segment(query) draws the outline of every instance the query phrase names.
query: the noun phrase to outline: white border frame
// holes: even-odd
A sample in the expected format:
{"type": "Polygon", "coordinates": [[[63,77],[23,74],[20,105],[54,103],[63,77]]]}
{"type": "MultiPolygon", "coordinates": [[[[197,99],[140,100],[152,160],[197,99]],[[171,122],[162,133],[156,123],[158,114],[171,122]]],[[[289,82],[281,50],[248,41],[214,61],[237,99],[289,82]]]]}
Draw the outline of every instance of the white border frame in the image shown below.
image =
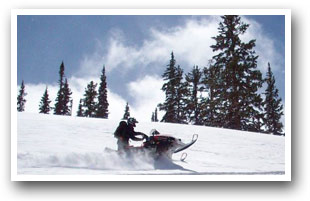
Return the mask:
{"type": "Polygon", "coordinates": [[[291,9],[13,9],[11,12],[11,180],[14,181],[291,181],[291,93],[291,9]],[[285,15],[285,103],[285,175],[17,175],[17,124],[16,99],[17,89],[16,85],[17,81],[17,16],[20,15],[235,15],[285,15]]]}

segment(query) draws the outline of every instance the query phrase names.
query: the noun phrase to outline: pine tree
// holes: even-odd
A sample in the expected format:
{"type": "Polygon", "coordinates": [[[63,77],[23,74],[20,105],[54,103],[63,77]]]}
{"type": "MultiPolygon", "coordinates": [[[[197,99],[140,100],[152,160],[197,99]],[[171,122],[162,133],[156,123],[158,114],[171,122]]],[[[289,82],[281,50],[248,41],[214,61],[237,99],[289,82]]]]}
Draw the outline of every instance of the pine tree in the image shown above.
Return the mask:
{"type": "Polygon", "coordinates": [[[255,101],[254,99],[253,104],[254,109],[249,111],[250,118],[249,119],[249,123],[246,128],[245,130],[256,132],[264,132],[263,125],[263,120],[264,116],[263,109],[263,99],[260,94],[255,97],[255,101]]]}
{"type": "Polygon", "coordinates": [[[26,101],[25,96],[28,94],[25,91],[25,87],[24,82],[23,80],[19,91],[19,95],[17,97],[17,111],[19,112],[23,112],[25,109],[25,105],[26,101]]]}
{"type": "Polygon", "coordinates": [[[275,78],[271,70],[270,63],[268,63],[268,69],[265,80],[267,84],[267,87],[264,94],[265,94],[265,99],[263,103],[265,112],[264,115],[264,124],[266,128],[266,132],[269,133],[277,134],[278,135],[283,133],[283,125],[280,120],[283,114],[283,106],[280,101],[282,101],[278,94],[279,92],[275,85],[275,78]]]}
{"type": "Polygon", "coordinates": [[[189,121],[193,123],[195,125],[201,125],[202,123],[201,119],[200,118],[200,113],[201,109],[199,106],[200,104],[198,94],[201,90],[201,83],[202,73],[198,67],[199,66],[194,66],[192,70],[187,74],[185,78],[186,80],[188,89],[189,97],[186,102],[186,110],[189,121]]]}
{"type": "Polygon", "coordinates": [[[224,111],[223,108],[223,101],[221,101],[221,96],[220,96],[223,91],[223,87],[221,86],[220,73],[219,68],[215,68],[213,64],[212,66],[212,61],[210,61],[209,68],[205,67],[203,70],[202,80],[203,86],[202,90],[208,94],[207,96],[202,98],[200,105],[199,103],[200,113],[201,119],[203,123],[203,125],[214,127],[222,127],[224,124],[223,120],[224,114],[219,112],[220,111],[224,111]]]}
{"type": "Polygon", "coordinates": [[[63,115],[64,113],[64,88],[63,90],[64,82],[64,71],[65,69],[63,61],[60,66],[59,75],[59,79],[58,84],[59,82],[59,88],[56,99],[54,110],[54,114],[59,115],[63,115]]]}
{"type": "Polygon", "coordinates": [[[128,102],[127,102],[125,107],[125,111],[123,116],[123,120],[127,120],[130,116],[130,110],[128,102]]]}
{"type": "Polygon", "coordinates": [[[212,58],[215,60],[214,67],[220,72],[218,78],[220,81],[219,85],[222,87],[223,91],[220,95],[220,97],[222,104],[220,108],[223,115],[223,126],[227,128],[243,130],[252,130],[256,127],[253,124],[253,120],[259,116],[260,110],[260,105],[262,104],[260,96],[257,92],[262,85],[262,76],[260,71],[256,69],[257,67],[257,57],[253,49],[255,46],[255,40],[251,40],[247,43],[241,42],[240,35],[245,33],[249,26],[249,25],[242,22],[240,17],[235,15],[226,15],[222,17],[223,21],[219,25],[219,35],[212,38],[216,40],[216,44],[211,46],[211,48],[219,53],[212,58]]]}
{"type": "Polygon", "coordinates": [[[64,73],[65,69],[64,63],[62,62],[60,66],[59,75],[59,89],[57,94],[56,101],[54,109],[54,114],[59,115],[71,115],[72,110],[71,112],[72,101],[71,97],[72,93],[67,80],[64,73]],[[71,107],[70,105],[71,103],[71,107]]]}
{"type": "Polygon", "coordinates": [[[155,112],[152,112],[152,114],[151,121],[154,122],[158,122],[158,119],[157,108],[155,108],[155,112]]]}
{"type": "Polygon", "coordinates": [[[84,116],[83,104],[83,100],[81,98],[80,100],[78,108],[77,115],[77,116],[82,117],[84,116]]]}
{"type": "Polygon", "coordinates": [[[168,66],[166,70],[162,76],[164,80],[164,81],[168,81],[163,85],[162,90],[165,92],[166,98],[164,103],[157,105],[159,106],[159,110],[164,111],[166,112],[163,117],[161,121],[164,122],[169,122],[173,123],[177,122],[175,103],[176,92],[175,89],[175,80],[177,72],[175,64],[176,64],[176,60],[175,62],[173,51],[171,54],[171,58],[168,66]]]}
{"type": "Polygon", "coordinates": [[[152,113],[151,122],[155,122],[155,115],[153,111],[152,113]]]}
{"type": "Polygon", "coordinates": [[[165,92],[166,96],[165,102],[158,105],[159,109],[159,110],[164,111],[166,112],[163,117],[161,121],[163,122],[180,123],[185,123],[186,121],[186,117],[184,108],[185,102],[183,98],[184,98],[184,94],[186,93],[186,86],[184,82],[182,82],[183,78],[183,70],[179,67],[181,66],[176,67],[176,60],[174,59],[174,55],[172,51],[170,61],[162,77],[167,82],[163,84],[162,90],[165,92]]]}
{"type": "Polygon", "coordinates": [[[65,79],[65,81],[63,89],[64,96],[63,103],[63,111],[62,115],[66,115],[71,116],[72,112],[72,108],[73,100],[71,98],[72,93],[70,87],[69,89],[69,85],[67,79],[65,79]]]}
{"type": "Polygon", "coordinates": [[[101,81],[98,92],[98,99],[97,112],[96,116],[100,118],[104,118],[107,119],[108,117],[108,108],[109,104],[107,100],[107,87],[105,71],[105,65],[102,70],[102,74],[100,79],[101,81]]]}
{"type": "Polygon", "coordinates": [[[72,111],[73,105],[73,99],[71,99],[70,102],[70,114],[68,115],[72,116],[72,113],[73,109],[72,111]]]}
{"type": "Polygon", "coordinates": [[[95,84],[92,80],[87,86],[86,90],[85,88],[84,101],[84,108],[85,106],[84,116],[89,117],[96,117],[96,106],[97,104],[95,100],[97,97],[97,93],[96,88],[97,84],[95,84]]]}
{"type": "Polygon", "coordinates": [[[183,70],[178,64],[177,71],[177,75],[175,79],[175,84],[176,96],[175,100],[176,106],[176,123],[180,123],[185,124],[187,123],[187,113],[186,109],[188,101],[188,96],[189,98],[190,93],[188,89],[188,83],[183,81],[183,70]]]}
{"type": "Polygon", "coordinates": [[[49,114],[50,110],[51,110],[50,105],[51,101],[49,99],[48,89],[46,86],[46,89],[41,99],[41,101],[39,107],[39,113],[48,114],[49,114]]]}
{"type": "Polygon", "coordinates": [[[155,122],[158,122],[158,112],[157,108],[155,108],[154,119],[155,122]]]}

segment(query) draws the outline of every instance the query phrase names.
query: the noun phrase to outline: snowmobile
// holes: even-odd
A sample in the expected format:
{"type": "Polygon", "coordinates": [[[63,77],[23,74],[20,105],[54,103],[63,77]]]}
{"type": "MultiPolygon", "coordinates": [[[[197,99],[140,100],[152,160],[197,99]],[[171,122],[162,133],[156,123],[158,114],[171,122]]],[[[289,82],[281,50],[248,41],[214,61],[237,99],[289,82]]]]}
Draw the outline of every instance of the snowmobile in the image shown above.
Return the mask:
{"type": "MultiPolygon", "coordinates": [[[[157,159],[161,157],[165,157],[171,159],[173,154],[176,153],[180,152],[188,148],[194,144],[197,140],[198,138],[198,134],[193,134],[191,142],[187,143],[182,142],[182,140],[169,135],[164,135],[160,134],[157,130],[153,129],[152,128],[151,132],[151,136],[148,136],[142,144],[142,145],[137,147],[135,146],[129,146],[123,151],[115,151],[121,154],[125,153],[131,155],[139,154],[140,153],[145,154],[154,158],[155,159],[157,159]]],[[[184,161],[188,154],[184,153],[181,156],[180,161],[184,161]]],[[[105,151],[109,152],[114,151],[106,147],[105,151]]]]}

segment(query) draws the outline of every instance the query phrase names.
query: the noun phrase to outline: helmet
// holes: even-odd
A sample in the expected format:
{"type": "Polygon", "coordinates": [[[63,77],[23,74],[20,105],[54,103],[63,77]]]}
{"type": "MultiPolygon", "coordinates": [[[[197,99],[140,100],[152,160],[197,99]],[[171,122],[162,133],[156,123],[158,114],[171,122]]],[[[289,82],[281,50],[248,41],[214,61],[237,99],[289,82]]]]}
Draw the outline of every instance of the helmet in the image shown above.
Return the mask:
{"type": "Polygon", "coordinates": [[[135,118],[131,117],[129,119],[128,117],[127,123],[133,126],[133,127],[137,126],[134,124],[139,123],[135,118]]]}

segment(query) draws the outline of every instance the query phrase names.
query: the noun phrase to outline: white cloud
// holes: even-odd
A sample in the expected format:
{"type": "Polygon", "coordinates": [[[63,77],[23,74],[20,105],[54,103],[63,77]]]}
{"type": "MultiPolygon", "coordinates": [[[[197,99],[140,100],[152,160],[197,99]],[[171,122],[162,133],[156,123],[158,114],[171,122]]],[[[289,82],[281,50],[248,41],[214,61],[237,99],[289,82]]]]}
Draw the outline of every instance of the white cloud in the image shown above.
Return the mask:
{"type": "Polygon", "coordinates": [[[120,96],[114,93],[112,93],[109,89],[108,91],[108,97],[109,109],[109,119],[117,120],[121,120],[121,119],[123,116],[125,109],[126,101],[120,96]]]}
{"type": "Polygon", "coordinates": [[[131,69],[139,66],[143,68],[152,63],[157,63],[156,67],[161,67],[166,65],[169,60],[171,51],[174,51],[178,63],[183,63],[185,64],[184,68],[190,68],[194,65],[205,66],[212,55],[212,51],[209,46],[215,42],[211,37],[217,34],[218,18],[208,18],[208,20],[188,20],[185,25],[172,28],[168,30],[162,31],[155,29],[150,29],[150,36],[148,40],[144,40],[140,47],[127,45],[124,41],[124,36],[118,37],[119,34],[112,34],[108,44],[105,49],[103,44],[99,42],[95,51],[89,55],[84,56],[80,66],[79,74],[88,76],[93,74],[95,72],[100,72],[99,70],[105,63],[107,72],[114,70],[116,68],[131,69]]]}
{"type": "MultiPolygon", "coordinates": [[[[169,61],[171,51],[174,51],[175,57],[177,61],[185,71],[190,69],[193,65],[197,65],[201,67],[207,66],[208,62],[212,57],[215,54],[209,46],[215,44],[215,40],[210,37],[218,35],[218,25],[221,20],[218,16],[199,19],[188,19],[183,26],[178,26],[165,30],[159,30],[154,28],[150,28],[148,40],[143,40],[141,46],[129,45],[126,42],[126,35],[120,34],[121,30],[117,30],[115,35],[112,32],[108,43],[104,44],[99,41],[96,50],[89,55],[85,56],[80,65],[80,74],[88,76],[95,73],[99,74],[103,64],[105,64],[107,72],[113,71],[114,69],[119,68],[126,70],[138,67],[142,69],[146,67],[150,64],[153,64],[154,68],[163,68],[169,61]]],[[[252,39],[257,39],[255,50],[259,56],[258,67],[264,72],[266,72],[267,66],[267,62],[270,62],[274,70],[280,69],[282,64],[280,60],[280,56],[277,52],[274,45],[273,40],[266,35],[260,24],[243,16],[242,21],[251,24],[245,35],[241,36],[243,40],[248,41],[252,39]]]]}
{"type": "Polygon", "coordinates": [[[93,53],[94,54],[84,56],[81,62],[80,61],[80,66],[76,74],[79,77],[88,77],[92,76],[93,77],[99,74],[102,69],[103,65],[105,64],[104,60],[104,56],[103,58],[100,52],[102,52],[98,50],[93,53]]]}
{"type": "Polygon", "coordinates": [[[209,59],[211,59],[212,51],[210,47],[214,42],[214,41],[211,37],[216,35],[217,31],[218,21],[213,18],[212,19],[199,21],[193,20],[188,20],[184,27],[177,27],[167,31],[163,32],[153,29],[152,32],[153,40],[149,42],[146,42],[142,49],[148,54],[150,58],[154,58],[157,60],[161,60],[168,61],[170,52],[173,50],[176,56],[177,62],[181,63],[185,63],[186,66],[181,66],[184,68],[191,68],[194,64],[198,65],[202,67],[207,65],[209,59]]]}
{"type": "MultiPolygon", "coordinates": [[[[145,76],[144,78],[128,84],[127,86],[130,94],[134,99],[134,103],[132,104],[129,103],[131,111],[131,116],[133,116],[141,121],[150,121],[151,119],[152,112],[154,112],[158,104],[163,102],[165,100],[165,96],[161,89],[163,82],[162,78],[154,76],[145,76]]],[[[160,112],[159,114],[159,119],[160,117],[160,112]]]]}

